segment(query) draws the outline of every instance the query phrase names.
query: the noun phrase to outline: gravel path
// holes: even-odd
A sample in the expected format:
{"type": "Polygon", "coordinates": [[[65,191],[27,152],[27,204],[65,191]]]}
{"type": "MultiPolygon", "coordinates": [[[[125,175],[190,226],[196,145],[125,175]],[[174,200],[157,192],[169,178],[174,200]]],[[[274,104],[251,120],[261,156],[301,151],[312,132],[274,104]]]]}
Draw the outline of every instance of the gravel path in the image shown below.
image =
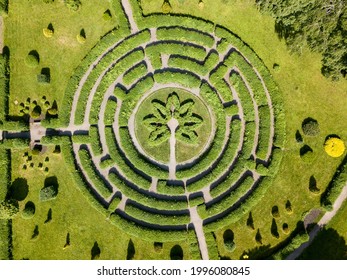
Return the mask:
{"type": "Polygon", "coordinates": [[[314,239],[324,226],[330,222],[332,218],[336,215],[338,211],[347,197],[347,184],[346,184],[343,189],[342,191],[336,200],[333,206],[333,210],[325,213],[324,215],[314,227],[310,233],[309,234],[309,241],[303,244],[287,257],[288,260],[293,260],[298,258],[308,246],[312,243],[314,239]]]}

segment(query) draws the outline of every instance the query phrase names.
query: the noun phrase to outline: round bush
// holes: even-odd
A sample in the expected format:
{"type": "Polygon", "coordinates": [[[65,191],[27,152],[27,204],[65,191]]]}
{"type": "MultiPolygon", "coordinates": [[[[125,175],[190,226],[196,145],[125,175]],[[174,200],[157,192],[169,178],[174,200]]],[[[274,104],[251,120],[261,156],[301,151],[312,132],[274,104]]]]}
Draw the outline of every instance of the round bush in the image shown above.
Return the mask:
{"type": "Polygon", "coordinates": [[[273,206],[271,212],[272,216],[277,219],[278,218],[280,217],[279,209],[278,206],[273,206]]]}
{"type": "Polygon", "coordinates": [[[22,217],[25,219],[29,219],[33,217],[35,213],[36,208],[34,203],[30,201],[28,201],[25,205],[25,207],[23,211],[22,212],[22,217]]]}
{"type": "Polygon", "coordinates": [[[325,152],[330,156],[335,158],[339,157],[343,155],[345,151],[345,146],[344,142],[340,139],[336,137],[331,137],[326,140],[324,146],[325,152]]]}
{"type": "Polygon", "coordinates": [[[183,260],[183,251],[181,246],[180,245],[176,245],[171,249],[170,254],[171,261],[172,260],[183,260]]]}
{"type": "Polygon", "coordinates": [[[234,236],[234,232],[229,229],[225,231],[223,235],[224,244],[225,248],[229,251],[233,251],[235,249],[234,236]]]}
{"type": "Polygon", "coordinates": [[[320,132],[319,125],[317,120],[310,118],[308,118],[303,121],[302,126],[303,133],[307,136],[317,136],[320,132]]]}
{"type": "Polygon", "coordinates": [[[30,68],[34,68],[38,66],[40,61],[40,58],[38,52],[34,50],[33,50],[29,52],[28,56],[27,56],[25,61],[27,66],[32,67],[30,68]]]}
{"type": "Polygon", "coordinates": [[[287,223],[283,223],[282,228],[283,232],[286,234],[290,233],[289,232],[289,225],[287,223]]]}
{"type": "Polygon", "coordinates": [[[52,24],[49,24],[48,27],[43,29],[43,33],[45,37],[50,38],[54,35],[54,29],[52,24]]]}
{"type": "Polygon", "coordinates": [[[312,148],[307,145],[304,145],[300,150],[300,155],[301,159],[305,162],[310,163],[314,160],[315,157],[315,153],[314,155],[312,148]]]}

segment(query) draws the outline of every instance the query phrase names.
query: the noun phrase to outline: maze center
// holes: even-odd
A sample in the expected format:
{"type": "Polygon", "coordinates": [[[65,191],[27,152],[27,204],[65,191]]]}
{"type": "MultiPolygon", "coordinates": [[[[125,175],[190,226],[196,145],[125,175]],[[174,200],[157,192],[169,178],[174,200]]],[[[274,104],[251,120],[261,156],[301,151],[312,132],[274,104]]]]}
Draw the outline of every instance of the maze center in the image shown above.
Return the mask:
{"type": "Polygon", "coordinates": [[[134,111],[135,119],[133,138],[134,143],[138,143],[138,148],[140,152],[154,160],[164,164],[184,164],[191,163],[203,153],[208,147],[213,139],[214,133],[214,126],[212,113],[201,97],[187,90],[169,87],[160,89],[148,94],[145,94],[134,111]]]}

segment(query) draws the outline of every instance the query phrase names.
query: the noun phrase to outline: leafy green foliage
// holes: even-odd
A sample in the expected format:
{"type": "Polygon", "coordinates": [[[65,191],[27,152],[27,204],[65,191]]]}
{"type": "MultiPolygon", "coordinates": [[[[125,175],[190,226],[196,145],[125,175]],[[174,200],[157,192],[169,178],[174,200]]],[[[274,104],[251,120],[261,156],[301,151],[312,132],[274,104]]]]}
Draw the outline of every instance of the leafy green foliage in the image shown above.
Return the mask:
{"type": "Polygon", "coordinates": [[[81,1],[77,0],[64,0],[65,5],[70,9],[74,11],[80,10],[78,9],[80,8],[82,4],[81,5],[81,1]]]}
{"type": "Polygon", "coordinates": [[[0,219],[4,219],[6,220],[14,218],[18,213],[19,211],[19,206],[17,201],[13,199],[9,199],[11,200],[6,200],[1,202],[0,205],[0,219]]]}
{"type": "Polygon", "coordinates": [[[304,45],[308,45],[310,49],[322,53],[322,73],[326,76],[336,79],[347,74],[347,64],[346,60],[347,54],[347,49],[345,41],[347,30],[346,20],[347,18],[347,5],[345,1],[339,0],[328,1],[323,0],[297,1],[275,0],[255,0],[257,4],[262,11],[269,12],[275,19],[276,23],[275,28],[280,37],[285,38],[288,46],[293,52],[301,52],[304,45]]]}
{"type": "Polygon", "coordinates": [[[58,189],[57,186],[53,185],[50,185],[45,187],[40,190],[40,194],[39,195],[40,201],[47,201],[55,199],[58,193],[58,189]]]}

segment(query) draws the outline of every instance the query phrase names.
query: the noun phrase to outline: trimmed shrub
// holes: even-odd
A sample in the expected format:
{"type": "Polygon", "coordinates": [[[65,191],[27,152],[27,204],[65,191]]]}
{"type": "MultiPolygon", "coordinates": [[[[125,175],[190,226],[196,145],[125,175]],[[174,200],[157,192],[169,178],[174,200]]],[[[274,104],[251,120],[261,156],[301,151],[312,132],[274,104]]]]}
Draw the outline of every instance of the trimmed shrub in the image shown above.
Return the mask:
{"type": "Polygon", "coordinates": [[[84,44],[86,41],[86,34],[84,29],[81,29],[80,32],[76,37],[77,41],[81,44],[84,44]]]}
{"type": "Polygon", "coordinates": [[[54,28],[52,24],[53,23],[51,23],[47,26],[48,27],[43,29],[43,33],[45,37],[49,38],[53,37],[54,33],[54,28]]]}
{"type": "Polygon", "coordinates": [[[309,191],[315,194],[319,194],[320,193],[320,189],[317,186],[317,182],[314,176],[312,175],[309,180],[309,191]]]}
{"type": "Polygon", "coordinates": [[[35,204],[33,202],[29,201],[25,204],[25,207],[22,212],[21,214],[24,219],[30,219],[34,216],[35,212],[35,204]]]}
{"type": "Polygon", "coordinates": [[[259,139],[256,153],[257,157],[263,160],[268,160],[267,156],[269,151],[269,147],[271,147],[273,143],[272,144],[273,139],[271,139],[270,134],[271,119],[271,115],[269,107],[265,106],[263,106],[258,108],[259,110],[259,139]]]}
{"type": "Polygon", "coordinates": [[[286,258],[287,257],[304,243],[308,241],[309,240],[309,236],[305,231],[304,233],[300,233],[296,235],[291,239],[290,243],[283,248],[272,256],[274,259],[278,260],[282,260],[286,258]]]}
{"type": "Polygon", "coordinates": [[[39,197],[40,201],[47,201],[55,199],[58,194],[58,187],[54,185],[48,185],[40,190],[39,197]]]}
{"type": "Polygon", "coordinates": [[[162,5],[162,12],[165,14],[170,13],[172,9],[171,5],[169,1],[170,0],[164,0],[163,4],[162,5]]]}
{"type": "Polygon", "coordinates": [[[0,204],[0,220],[2,219],[7,220],[12,219],[17,215],[19,211],[19,207],[18,202],[14,199],[7,199],[9,200],[2,201],[0,204]]]}
{"type": "Polygon", "coordinates": [[[345,147],[344,141],[343,141],[337,137],[328,137],[324,144],[324,149],[327,154],[332,157],[336,158],[342,156],[344,153],[346,148],[345,147]]]}
{"type": "Polygon", "coordinates": [[[103,13],[103,19],[106,21],[110,21],[112,19],[112,15],[110,10],[109,9],[107,10],[103,13]]]}
{"type": "Polygon", "coordinates": [[[229,229],[225,231],[224,230],[223,237],[224,245],[226,249],[227,250],[231,252],[235,250],[234,235],[233,231],[229,229]]]}
{"type": "Polygon", "coordinates": [[[292,213],[293,211],[291,202],[288,200],[287,201],[285,205],[285,208],[288,213],[292,213]]]}
{"type": "Polygon", "coordinates": [[[248,228],[251,228],[249,229],[253,230],[255,229],[254,224],[253,215],[252,217],[252,212],[250,212],[248,217],[247,220],[246,224],[248,228]]]}
{"type": "Polygon", "coordinates": [[[262,245],[263,244],[262,240],[262,236],[260,232],[260,229],[258,229],[256,235],[255,236],[255,240],[257,244],[262,245]]]}
{"type": "Polygon", "coordinates": [[[157,39],[160,40],[168,41],[179,40],[181,42],[195,43],[195,44],[204,46],[205,47],[212,48],[214,44],[214,39],[210,34],[202,32],[198,30],[173,26],[175,27],[159,27],[157,31],[157,39]]]}
{"type": "Polygon", "coordinates": [[[27,66],[30,66],[28,67],[34,68],[38,66],[40,62],[40,57],[37,51],[35,50],[31,50],[33,51],[30,51],[25,60],[27,66]]]}
{"type": "Polygon", "coordinates": [[[8,192],[9,197],[18,201],[24,201],[27,196],[29,192],[29,188],[27,182],[28,181],[24,178],[16,178],[12,183],[9,189],[9,194],[8,192]]]}
{"type": "Polygon", "coordinates": [[[302,123],[302,127],[303,133],[307,136],[315,136],[319,135],[320,131],[318,121],[314,119],[310,118],[306,118],[302,123]]]}
{"type": "Polygon", "coordinates": [[[45,84],[46,84],[50,83],[51,79],[50,68],[42,68],[41,70],[41,74],[37,75],[37,79],[38,83],[45,84]]]}
{"type": "Polygon", "coordinates": [[[276,206],[273,206],[271,211],[271,215],[276,219],[280,218],[280,214],[278,206],[274,205],[276,206]]]}
{"type": "Polygon", "coordinates": [[[81,5],[82,5],[80,0],[64,0],[64,2],[66,6],[67,7],[71,10],[74,11],[78,11],[80,9],[81,5]]]}
{"type": "Polygon", "coordinates": [[[277,239],[279,238],[278,227],[275,219],[273,217],[271,227],[271,235],[277,239]]]}
{"type": "Polygon", "coordinates": [[[289,225],[287,223],[283,223],[282,228],[283,232],[286,234],[288,234],[290,232],[289,225]]]}
{"type": "Polygon", "coordinates": [[[2,182],[3,182],[0,186],[0,201],[2,201],[6,198],[8,190],[8,182],[10,181],[11,175],[11,164],[10,151],[6,150],[7,149],[0,148],[0,178],[2,178],[2,182]]]}
{"type": "Polygon", "coordinates": [[[307,145],[304,145],[300,150],[300,156],[303,161],[307,163],[311,163],[314,160],[315,156],[315,155],[311,147],[307,145]]]}

